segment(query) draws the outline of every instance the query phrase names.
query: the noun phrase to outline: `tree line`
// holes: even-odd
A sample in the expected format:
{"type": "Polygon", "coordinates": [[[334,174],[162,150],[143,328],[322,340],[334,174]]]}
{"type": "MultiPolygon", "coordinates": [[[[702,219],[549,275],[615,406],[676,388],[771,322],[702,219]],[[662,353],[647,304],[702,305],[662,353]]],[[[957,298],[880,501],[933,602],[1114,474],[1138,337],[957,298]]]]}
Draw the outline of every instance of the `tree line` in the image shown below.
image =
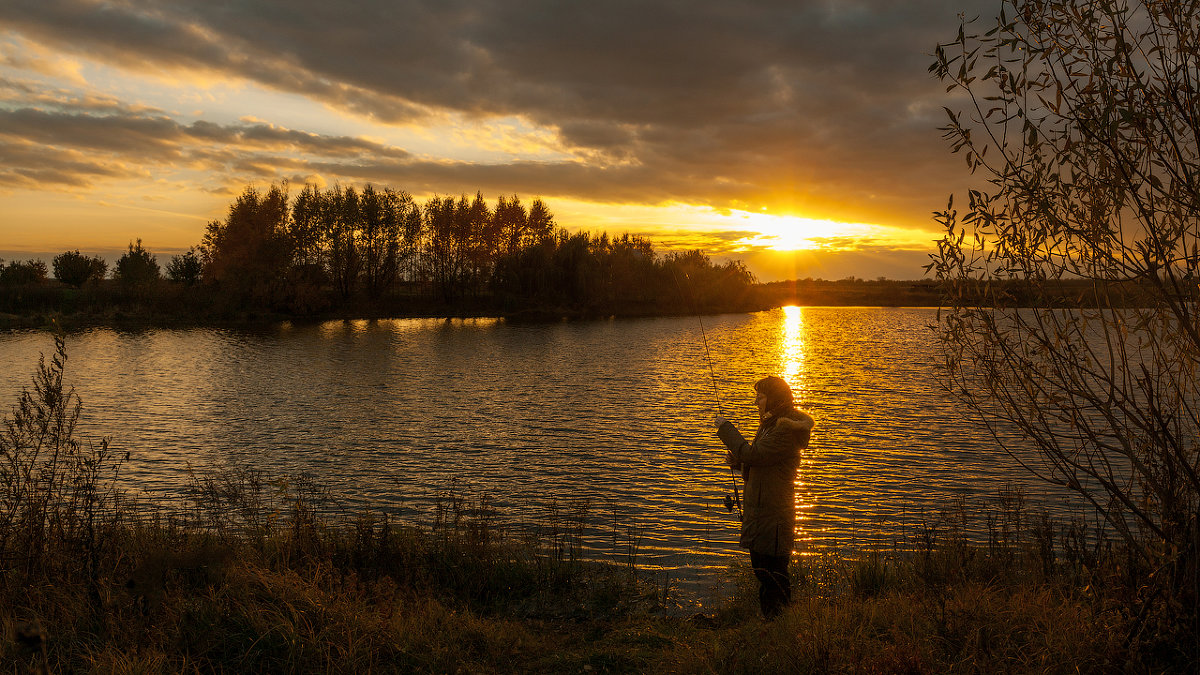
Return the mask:
{"type": "MultiPolygon", "coordinates": [[[[52,263],[54,277],[68,286],[79,288],[90,282],[104,281],[108,272],[108,264],[103,258],[84,255],[77,250],[64,252],[54,257],[52,263]]],[[[163,276],[155,256],[144,248],[140,239],[135,243],[130,243],[128,251],[119,258],[112,272],[112,279],[123,284],[137,285],[155,281],[163,276]]],[[[47,280],[48,270],[46,263],[36,258],[23,261],[12,260],[6,265],[0,265],[0,286],[11,287],[41,284],[47,280]]],[[[190,275],[182,271],[181,265],[186,265],[187,255],[174,258],[167,270],[167,277],[174,281],[183,281],[189,278],[198,278],[199,270],[190,275]]]]}
{"type": "MultiPolygon", "coordinates": [[[[104,260],[69,250],[53,258],[54,278],[74,288],[93,288],[111,283],[147,298],[166,284],[219,304],[299,315],[366,309],[376,312],[410,313],[414,308],[493,310],[504,313],[562,311],[577,314],[629,314],[746,309],[753,305],[754,277],[739,260],[716,264],[701,250],[656,254],[650,241],[640,235],[570,232],[558,226],[545,202],[535,198],[527,206],[518,195],[504,195],[489,203],[483,195],[433,196],[420,203],[405,191],[371,185],[320,187],[308,184],[293,194],[285,182],[261,190],[249,185],[233,200],[224,219],[209,221],[198,244],[171,258],[164,271],[138,239],[115,265],[109,283],[104,260]]],[[[33,260],[0,266],[0,285],[25,285],[45,282],[48,270],[43,262],[33,260]]]]}

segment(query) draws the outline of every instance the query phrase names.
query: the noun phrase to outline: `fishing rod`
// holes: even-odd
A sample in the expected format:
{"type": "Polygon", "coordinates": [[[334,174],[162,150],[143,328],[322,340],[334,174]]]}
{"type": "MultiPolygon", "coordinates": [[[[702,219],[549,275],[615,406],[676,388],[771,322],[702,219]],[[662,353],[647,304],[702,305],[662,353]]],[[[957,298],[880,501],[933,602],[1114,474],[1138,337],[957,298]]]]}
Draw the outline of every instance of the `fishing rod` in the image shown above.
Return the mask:
{"type": "MultiPolygon", "coordinates": [[[[697,310],[689,294],[685,294],[679,280],[677,271],[673,270],[674,279],[681,296],[689,306],[699,323],[714,394],[718,416],[724,417],[721,405],[721,401],[709,345],[707,341],[706,332],[701,315],[697,310]]],[[[736,505],[740,517],[741,515],[740,496],[737,481],[732,467],[730,467],[731,481],[733,492],[732,499],[727,492],[724,499],[726,509],[732,511],[736,505]]],[[[690,286],[690,278],[685,271],[684,276],[688,281],[690,286]]]]}

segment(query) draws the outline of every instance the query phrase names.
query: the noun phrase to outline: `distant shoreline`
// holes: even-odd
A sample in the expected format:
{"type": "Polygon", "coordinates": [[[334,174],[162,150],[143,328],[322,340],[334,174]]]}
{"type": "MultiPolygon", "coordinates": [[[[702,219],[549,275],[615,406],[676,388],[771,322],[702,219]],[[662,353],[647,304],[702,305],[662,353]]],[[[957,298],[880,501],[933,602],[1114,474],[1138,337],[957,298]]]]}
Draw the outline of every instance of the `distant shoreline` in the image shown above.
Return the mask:
{"type": "MultiPolygon", "coordinates": [[[[605,306],[571,307],[524,301],[514,302],[495,296],[470,297],[449,303],[415,294],[397,294],[380,300],[352,302],[333,311],[290,313],[224,303],[204,287],[184,287],[164,282],[151,293],[127,294],[110,285],[75,290],[53,282],[34,288],[17,289],[7,288],[2,292],[28,296],[0,311],[0,329],[32,329],[56,326],[73,329],[100,326],[186,327],[191,326],[254,326],[288,321],[306,323],[343,320],[442,319],[494,318],[512,322],[552,322],[744,313],[786,306],[817,307],[948,307],[943,288],[934,280],[867,280],[851,278],[840,280],[806,279],[755,284],[737,301],[708,303],[694,308],[675,303],[629,303],[605,306]]],[[[963,296],[983,306],[1058,307],[1086,306],[1095,300],[1096,290],[1089,281],[1061,281],[1033,296],[1028,288],[1015,284],[980,285],[963,296]]],[[[1140,295],[1135,285],[1109,287],[1117,306],[1136,304],[1140,295]]]]}
{"type": "Polygon", "coordinates": [[[676,305],[667,307],[650,305],[594,308],[524,305],[505,309],[497,298],[481,297],[446,303],[415,296],[398,296],[379,302],[364,302],[331,311],[304,314],[275,312],[251,307],[236,308],[220,307],[206,296],[204,288],[182,288],[164,285],[162,291],[139,297],[123,296],[103,287],[79,290],[56,286],[24,290],[40,297],[25,299],[19,312],[0,312],[0,329],[32,329],[56,326],[73,329],[100,326],[140,326],[163,327],[263,325],[287,321],[306,323],[343,320],[437,319],[493,318],[513,322],[541,322],[641,318],[753,312],[789,305],[805,306],[938,307],[940,298],[934,281],[851,280],[802,280],[756,284],[741,302],[712,304],[694,310],[676,305]]]}

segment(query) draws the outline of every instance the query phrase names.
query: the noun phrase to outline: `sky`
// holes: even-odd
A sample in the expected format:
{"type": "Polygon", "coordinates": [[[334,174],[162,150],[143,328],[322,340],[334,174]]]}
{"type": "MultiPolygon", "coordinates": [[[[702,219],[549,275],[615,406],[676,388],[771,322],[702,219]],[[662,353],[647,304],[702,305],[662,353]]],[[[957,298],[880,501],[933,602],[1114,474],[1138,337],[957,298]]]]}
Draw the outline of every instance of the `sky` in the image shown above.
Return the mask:
{"type": "Polygon", "coordinates": [[[919,278],[941,232],[931,215],[968,184],[969,173],[938,132],[952,97],[927,71],[935,45],[955,37],[961,16],[995,15],[999,0],[731,2],[727,0],[491,0],[236,0],[5,0],[0,3],[0,258],[51,256],[67,249],[114,257],[135,238],[163,259],[199,243],[206,222],[223,217],[236,193],[273,182],[391,186],[417,197],[482,193],[492,203],[501,194],[544,199],[560,227],[648,236],[659,251],[701,249],[717,260],[742,259],[762,282],[795,278],[919,278]]]}

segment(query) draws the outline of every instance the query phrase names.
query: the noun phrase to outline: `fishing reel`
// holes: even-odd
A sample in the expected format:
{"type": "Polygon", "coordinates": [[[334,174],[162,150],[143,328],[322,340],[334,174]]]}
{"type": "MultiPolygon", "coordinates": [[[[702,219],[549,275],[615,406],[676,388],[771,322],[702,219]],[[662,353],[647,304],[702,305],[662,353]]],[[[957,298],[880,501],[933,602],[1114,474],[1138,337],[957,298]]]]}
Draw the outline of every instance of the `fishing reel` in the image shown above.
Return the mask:
{"type": "Polygon", "coordinates": [[[728,493],[724,493],[724,504],[727,510],[733,511],[735,503],[732,494],[728,493]]]}

